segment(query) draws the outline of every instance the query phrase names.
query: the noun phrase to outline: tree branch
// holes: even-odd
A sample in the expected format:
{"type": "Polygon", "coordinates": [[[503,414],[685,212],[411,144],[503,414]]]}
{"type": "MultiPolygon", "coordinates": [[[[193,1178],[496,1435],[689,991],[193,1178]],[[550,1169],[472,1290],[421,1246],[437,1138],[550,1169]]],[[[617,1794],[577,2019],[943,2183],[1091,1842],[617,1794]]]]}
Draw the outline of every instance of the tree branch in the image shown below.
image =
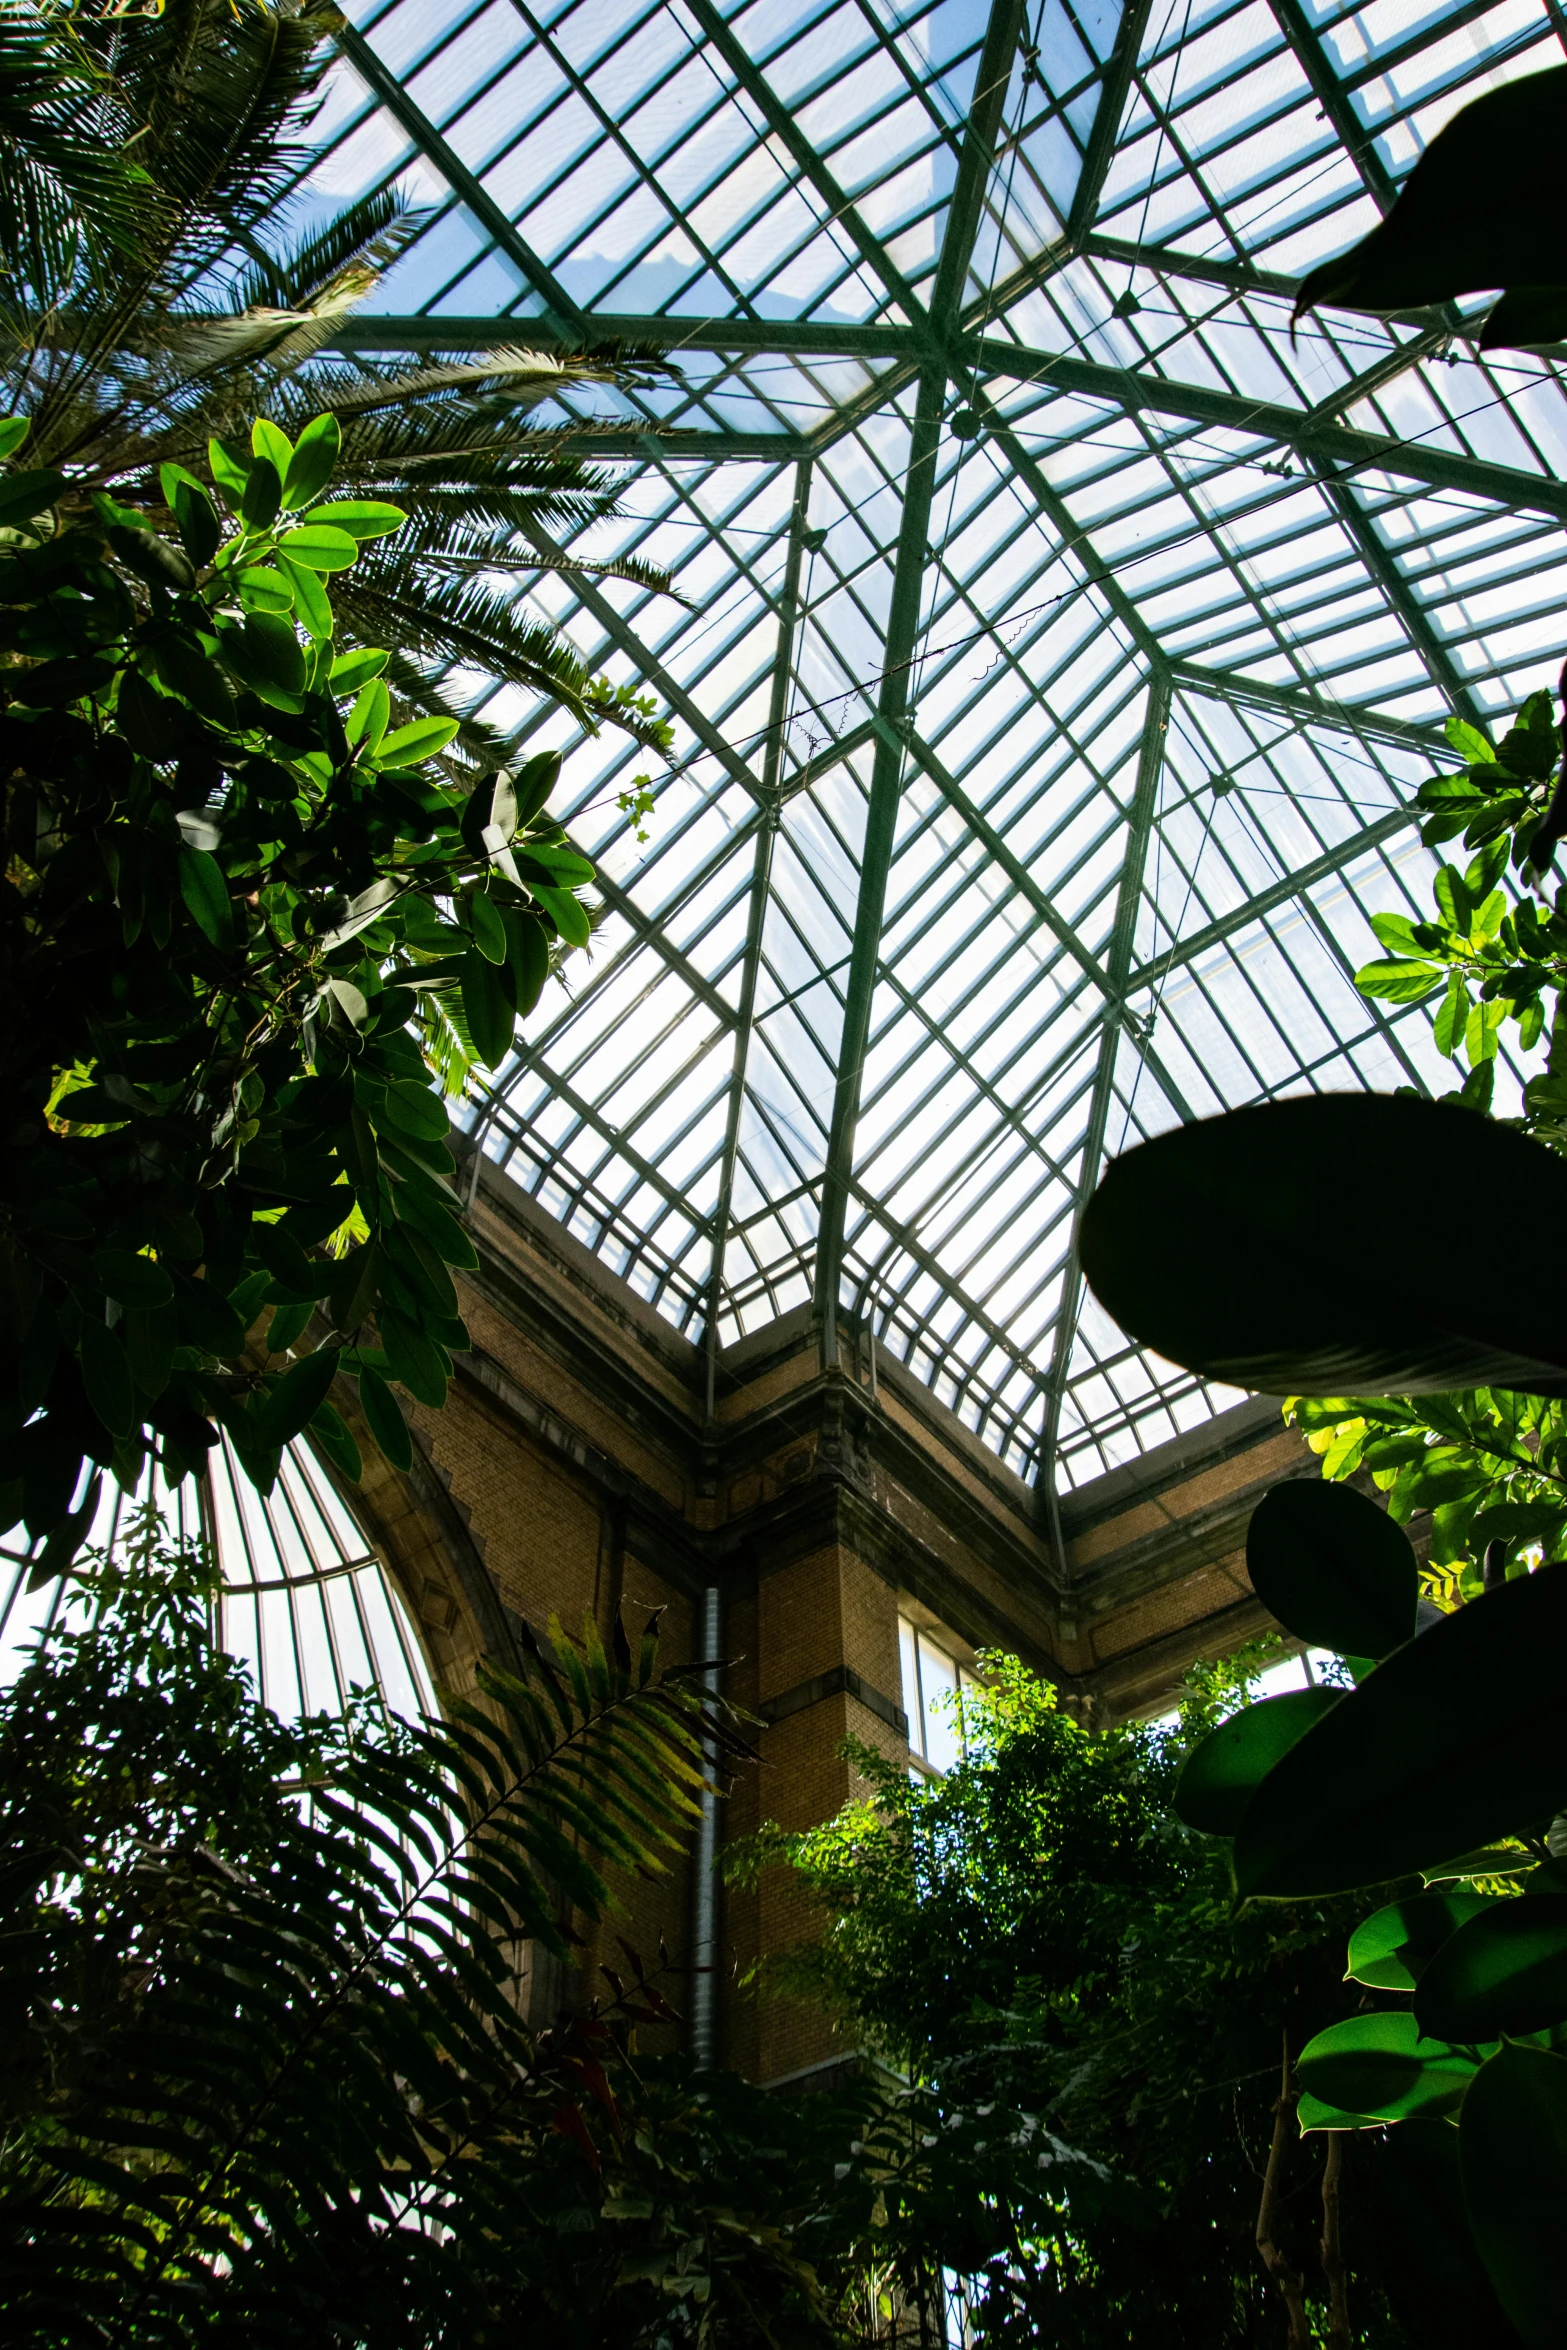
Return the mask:
{"type": "Polygon", "coordinates": [[[1273,2238],[1274,2217],[1291,2123],[1294,2118],[1298,2095],[1291,2083],[1291,2064],[1287,2029],[1283,2037],[1281,2090],[1274,2108],[1274,2129],[1256,2229],[1256,2246],[1270,2277],[1276,2283],[1285,2302],[1289,2318],[1288,2350],[1314,2350],[1312,2335],[1305,2313],[1302,2277],[1290,2265],[1273,2238]]]}
{"type": "Polygon", "coordinates": [[[1328,2149],[1321,2190],[1322,2214],[1321,2260],[1329,2292],[1329,2350],[1353,2350],[1348,2305],[1348,2279],[1340,2233],[1340,2180],[1345,2132],[1328,2132],[1328,2149]]]}

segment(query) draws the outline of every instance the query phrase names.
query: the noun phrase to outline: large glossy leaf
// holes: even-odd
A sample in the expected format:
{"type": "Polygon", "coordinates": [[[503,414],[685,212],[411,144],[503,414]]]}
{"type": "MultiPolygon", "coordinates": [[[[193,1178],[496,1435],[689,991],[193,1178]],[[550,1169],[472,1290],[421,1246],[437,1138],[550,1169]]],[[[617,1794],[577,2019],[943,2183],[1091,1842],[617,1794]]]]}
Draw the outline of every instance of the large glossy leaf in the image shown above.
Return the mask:
{"type": "Polygon", "coordinates": [[[1247,1705],[1205,1737],[1183,1762],[1174,1790],[1173,1808],[1185,1824],[1208,1834],[1233,1835],[1253,1792],[1280,1758],[1339,1699],[1341,1692],[1319,1687],[1289,1693],[1247,1705]]]}
{"type": "Polygon", "coordinates": [[[1385,2282],[1391,2305],[1409,2343],[1426,2350],[1516,2350],[1519,2338],[1502,2311],[1475,2246],[1463,2197],[1459,2157],[1459,2132],[1447,2121],[1411,2120],[1362,2144],[1359,2171],[1366,2198],[1360,2223],[1376,2247],[1378,2268],[1385,2282]]]}
{"type": "Polygon", "coordinates": [[[1432,305],[1460,294],[1498,287],[1559,288],[1567,271],[1561,233],[1557,162],[1567,131],[1567,67],[1555,67],[1488,92],[1460,110],[1424,151],[1387,217],[1349,252],[1313,271],[1302,283],[1297,311],[1328,303],[1385,313],[1432,305]]]}
{"type": "MultiPolygon", "coordinates": [[[[1404,1992],[1412,1991],[1436,1955],[1469,1920],[1495,1905],[1496,1897],[1469,1891],[1431,1891],[1380,1907],[1354,1931],[1347,1951],[1346,1978],[1374,1988],[1404,1992]]],[[[1446,2038],[1468,2036],[1448,2032],[1446,2038]]]]}
{"type": "Polygon", "coordinates": [[[1567,2017],[1567,1894],[1530,1894],[1489,1904],[1483,1914],[1473,1916],[1433,1958],[1417,1990],[1414,2011],[1423,2029],[1451,2038],[1488,2039],[1534,2032],[1567,2017]]]}
{"type": "Polygon", "coordinates": [[[1279,1897],[1308,1896],[1375,1884],[1418,1871],[1558,1812],[1567,1793],[1567,1742],[1561,1734],[1561,1658],[1567,1643],[1567,1566],[1552,1564],[1472,1602],[1399,1649],[1303,1737],[1271,1771],[1247,1807],[1234,1847],[1235,1878],[1242,1893],[1279,1897]]]}
{"type": "Polygon", "coordinates": [[[1350,2017],[1317,2035],[1301,2052],[1297,2066],[1302,2085],[1315,2097],[1341,2110],[1387,2121],[1441,2115],[1460,2103],[1476,2072],[1477,2058],[1420,2034],[1414,2018],[1406,2009],[1350,2017]]]}
{"type": "Polygon", "coordinates": [[[1504,1199],[1519,1231],[1567,1230],[1567,1166],[1542,1146],[1467,1109],[1407,1097],[1348,1093],[1266,1104],[1172,1130],[1115,1160],[1088,1206],[1082,1233],[1082,1268],[1099,1301],[1124,1329],[1172,1361],[1228,1383],[1283,1394],[1417,1393],[1485,1385],[1567,1393],[1567,1253],[1540,1252],[1527,1282],[1446,1280],[1411,1236],[1450,1226],[1455,1202],[1504,1199]]]}
{"type": "Polygon", "coordinates": [[[1532,2350],[1560,2350],[1567,2337],[1567,2263],[1562,2256],[1563,2214],[1567,2209],[1567,2059],[1543,2050],[1507,2044],[1478,2072],[1465,2103],[1460,2134],[1460,2154],[1464,2191],[1474,2237],[1498,2298],[1515,2328],[1532,2350]]]}
{"type": "Polygon", "coordinates": [[[1273,1615],[1301,1640],[1345,1655],[1381,1658],[1413,1635],[1419,1595],[1418,1565],[1409,1540],[1385,1510],[1349,1486],[1313,1478],[1282,1483],[1268,1492],[1252,1514],[1247,1537],[1247,1563],[1254,1589],[1273,1615]]]}

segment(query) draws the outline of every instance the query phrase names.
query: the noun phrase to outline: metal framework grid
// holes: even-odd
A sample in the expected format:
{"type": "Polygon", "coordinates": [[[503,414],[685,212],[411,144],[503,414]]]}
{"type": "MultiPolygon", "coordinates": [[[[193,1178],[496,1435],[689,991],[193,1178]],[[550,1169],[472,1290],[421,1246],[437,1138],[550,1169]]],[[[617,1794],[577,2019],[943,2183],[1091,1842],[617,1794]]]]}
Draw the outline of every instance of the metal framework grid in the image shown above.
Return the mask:
{"type": "Polygon", "coordinates": [[[728,14],[718,0],[354,0],[302,209],[399,183],[431,207],[426,226],[341,346],[386,353],[661,340],[683,372],[653,394],[590,396],[541,416],[627,464],[624,514],[577,549],[662,562],[684,600],[565,580],[518,546],[515,591],[558,619],[595,669],[648,688],[675,719],[678,745],[644,845],[616,802],[648,760],[475,677],[473,701],[530,745],[569,749],[561,815],[601,871],[608,912],[593,953],[476,1114],[488,1152],[709,1353],[808,1300],[872,1327],[1015,1470],[1074,1484],[1230,1401],[1137,1350],[1081,1294],[1074,1223],[1107,1155],[1180,1119],[1308,1087],[1448,1086],[1424,1010],[1382,1012],[1350,984],[1373,947],[1366,911],[1424,903],[1430,865],[1405,812],[1452,711],[1494,722],[1567,650],[1567,414],[1556,356],[1479,356],[1460,310],[1386,323],[1337,313],[1288,329],[1295,279],[1370,227],[1434,131],[1480,89],[1560,61],[1556,11],[1533,1],[1322,0],[762,0],[728,14]]]}

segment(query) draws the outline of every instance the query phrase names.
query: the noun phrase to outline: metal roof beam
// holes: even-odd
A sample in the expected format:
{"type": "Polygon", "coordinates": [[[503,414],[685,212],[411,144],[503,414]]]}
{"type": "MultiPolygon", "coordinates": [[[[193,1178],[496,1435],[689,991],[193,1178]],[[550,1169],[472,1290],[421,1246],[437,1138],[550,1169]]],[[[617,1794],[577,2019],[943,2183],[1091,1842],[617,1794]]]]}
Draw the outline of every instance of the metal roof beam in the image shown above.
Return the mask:
{"type": "Polygon", "coordinates": [[[1434,683],[1461,716],[1483,729],[1484,715],[1448,651],[1381,538],[1349,488],[1335,479],[1322,479],[1322,487],[1371,576],[1404,629],[1434,683]]]}
{"type": "MultiPolygon", "coordinates": [[[[910,670],[918,640],[937,457],[947,384],[947,360],[934,354],[919,376],[877,708],[881,721],[876,740],[819,1221],[815,1290],[824,1370],[837,1365],[839,1293],[863,1074],[906,750],[902,738],[910,700],[910,670]]],[[[993,0],[953,197],[936,266],[937,320],[953,311],[971,259],[988,174],[994,160],[1022,12],[1020,0],[993,0]]]]}
{"type": "MultiPolygon", "coordinates": [[[[1109,957],[1109,974],[1115,1005],[1124,1004],[1141,901],[1148,848],[1155,823],[1171,704],[1171,684],[1163,663],[1150,668],[1147,705],[1109,957]]],[[[1048,1481],[1054,1502],[1054,1455],[1062,1403],[1080,1311],[1079,1236],[1083,1214],[1099,1179],[1122,1025],[1120,1016],[1110,1016],[1104,1023],[1078,1182],[1071,1253],[1054,1343],[1040,1473],[1048,1481]]]]}
{"type": "Polygon", "coordinates": [[[1209,669],[1185,659],[1169,663],[1172,682],[1180,689],[1241,706],[1353,733],[1363,739],[1415,750],[1441,759],[1448,754],[1441,727],[1400,720],[1361,706],[1339,703],[1305,688],[1283,687],[1247,678],[1233,672],[1209,669]]]}
{"type": "Polygon", "coordinates": [[[350,25],[340,24],[335,37],[341,51],[381,104],[446,181],[454,196],[464,205],[549,306],[554,321],[579,347],[584,337],[585,318],[544,263],[520,235],[512,221],[406,91],[399,76],[386,65],[363,34],[350,25]]]}
{"type": "Polygon", "coordinates": [[[756,1000],[773,857],[781,811],[782,740],[797,639],[800,580],[813,469],[807,459],[798,468],[790,528],[785,580],[779,608],[777,645],[772,678],[767,736],[763,752],[763,786],[766,802],[756,842],[739,1005],[735,1023],[734,1056],[722,1157],[704,1335],[706,1362],[706,1416],[710,1423],[715,1411],[718,1329],[748,1060],[756,1023],[756,1000]]]}
{"type": "Polygon", "coordinates": [[[1354,470],[1370,468],[1567,520],[1567,484],[1550,478],[1336,424],[1326,411],[1339,409],[1359,396],[1348,386],[1317,410],[1296,410],[1153,375],[1101,366],[1071,355],[1029,350],[996,338],[984,338],[973,356],[983,372],[1041,388],[1101,399],[1131,413],[1150,411],[1292,447],[1317,464],[1354,470]]]}
{"type": "Polygon", "coordinates": [[[1093,223],[1113,156],[1153,0],[1123,0],[1117,38],[1103,73],[1100,96],[1067,222],[1068,237],[1074,249],[1081,249],[1083,239],[1093,223]]]}
{"type": "Polygon", "coordinates": [[[864,263],[911,320],[924,316],[923,306],[881,241],[864,221],[797,122],[794,111],[778,97],[735,33],[733,26],[711,0],[683,0],[686,9],[745,94],[763,116],[770,134],[785,148],[802,179],[809,184],[828,213],[827,225],[840,224],[864,263]]]}
{"type": "MultiPolygon", "coordinates": [[[[760,804],[764,801],[763,788],[747,763],[734,752],[721,730],[713,724],[614,606],[589,579],[573,575],[571,584],[582,608],[590,612],[614,643],[637,665],[641,673],[684,721],[705,749],[718,759],[734,782],[760,804]]],[[[534,525],[529,534],[540,551],[569,565],[569,550],[559,546],[541,526],[534,525]]]]}
{"type": "Polygon", "coordinates": [[[837,1308],[862,1080],[905,755],[901,731],[908,707],[911,664],[917,644],[941,418],[946,388],[944,371],[931,367],[921,376],[913,426],[877,708],[886,730],[878,729],[865,829],[849,976],[846,988],[818,1237],[815,1300],[820,1319],[823,1368],[835,1367],[838,1357],[837,1308]]]}
{"type": "Polygon", "coordinates": [[[1375,150],[1374,139],[1339,80],[1299,0],[1272,0],[1273,12],[1288,45],[1293,52],[1327,120],[1358,170],[1370,195],[1384,214],[1390,209],[1398,189],[1375,150]]]}
{"type": "Polygon", "coordinates": [[[967,118],[961,156],[944,227],[930,307],[931,320],[939,336],[960,328],[962,294],[979,229],[986,190],[1004,125],[1005,106],[1026,15],[1026,0],[992,0],[967,118]]]}
{"type": "Polygon", "coordinates": [[[1127,1000],[1160,983],[1173,971],[1185,967],[1323,881],[1334,876],[1363,855],[1405,831],[1419,820],[1419,812],[1412,807],[1391,811],[1251,897],[1225,915],[1129,973],[1123,989],[1127,1000]]]}

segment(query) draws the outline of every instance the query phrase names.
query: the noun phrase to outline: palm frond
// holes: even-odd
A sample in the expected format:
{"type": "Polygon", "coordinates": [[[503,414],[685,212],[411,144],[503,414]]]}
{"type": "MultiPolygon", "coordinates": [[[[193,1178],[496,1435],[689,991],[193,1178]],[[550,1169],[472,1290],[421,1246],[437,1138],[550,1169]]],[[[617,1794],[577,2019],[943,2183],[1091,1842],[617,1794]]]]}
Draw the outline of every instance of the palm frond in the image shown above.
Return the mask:
{"type": "Polygon", "coordinates": [[[239,308],[307,311],[342,288],[346,279],[361,283],[368,289],[389,268],[428,220],[428,210],[415,205],[395,189],[380,189],[352,203],[304,241],[276,254],[261,249],[241,274],[233,291],[239,308]]]}

